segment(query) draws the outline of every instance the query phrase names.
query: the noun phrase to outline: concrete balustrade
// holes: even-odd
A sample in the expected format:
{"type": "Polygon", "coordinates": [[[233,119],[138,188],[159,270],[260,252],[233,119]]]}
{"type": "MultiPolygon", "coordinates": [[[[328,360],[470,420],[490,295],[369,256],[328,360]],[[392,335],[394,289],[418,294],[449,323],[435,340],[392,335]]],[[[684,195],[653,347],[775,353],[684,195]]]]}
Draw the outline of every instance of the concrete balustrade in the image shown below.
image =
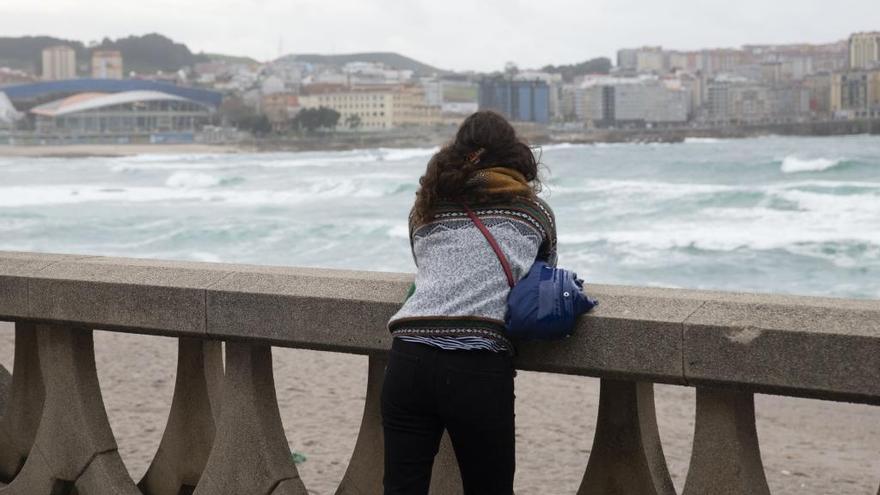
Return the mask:
{"type": "Polygon", "coordinates": [[[179,338],[178,361],[175,387],[168,421],[156,455],[138,486],[144,493],[154,495],[177,495],[181,493],[192,493],[200,479],[213,445],[216,427],[220,414],[224,372],[220,342],[191,338],[179,338]]]}
{"type": "Polygon", "coordinates": [[[602,380],[600,388],[600,399],[597,426],[590,458],[578,494],[583,495],[598,493],[626,493],[652,495],[673,495],[675,491],[667,468],[657,427],[654,408],[653,387],[652,383],[602,380]]]}
{"type": "MultiPolygon", "coordinates": [[[[271,346],[281,346],[369,355],[366,397],[360,433],[337,495],[381,494],[383,456],[379,398],[390,337],[384,326],[404,297],[412,276],[403,274],[161,261],[47,254],[0,252],[0,320],[15,322],[15,361],[11,377],[0,372],[0,495],[101,494],[306,494],[281,426],[272,373],[271,346]],[[96,373],[92,329],[172,336],[179,339],[177,380],[165,432],[148,472],[136,485],[121,462],[105,412],[96,373]],[[225,370],[220,344],[225,341],[225,370]]],[[[574,336],[563,342],[522,344],[515,364],[522,369],[602,378],[597,426],[591,453],[584,461],[585,472],[578,494],[675,494],[664,457],[654,413],[653,382],[697,387],[696,422],[691,462],[683,494],[768,494],[755,425],[754,392],[880,405],[880,301],[866,301],[591,285],[591,292],[603,301],[595,312],[581,319],[574,336]]],[[[435,465],[432,494],[461,493],[460,480],[450,442],[445,437],[435,465]]]]}

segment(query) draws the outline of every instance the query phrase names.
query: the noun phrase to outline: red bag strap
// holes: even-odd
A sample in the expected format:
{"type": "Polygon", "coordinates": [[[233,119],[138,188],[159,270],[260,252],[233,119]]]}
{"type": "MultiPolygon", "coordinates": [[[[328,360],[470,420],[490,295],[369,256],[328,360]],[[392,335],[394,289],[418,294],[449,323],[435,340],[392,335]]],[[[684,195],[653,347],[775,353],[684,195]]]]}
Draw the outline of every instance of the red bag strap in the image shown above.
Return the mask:
{"type": "Polygon", "coordinates": [[[507,259],[494,237],[474,212],[470,208],[466,203],[461,203],[470,218],[489,243],[496,255],[503,269],[507,279],[509,287],[512,289],[514,286],[514,280],[510,266],[507,259]]]}

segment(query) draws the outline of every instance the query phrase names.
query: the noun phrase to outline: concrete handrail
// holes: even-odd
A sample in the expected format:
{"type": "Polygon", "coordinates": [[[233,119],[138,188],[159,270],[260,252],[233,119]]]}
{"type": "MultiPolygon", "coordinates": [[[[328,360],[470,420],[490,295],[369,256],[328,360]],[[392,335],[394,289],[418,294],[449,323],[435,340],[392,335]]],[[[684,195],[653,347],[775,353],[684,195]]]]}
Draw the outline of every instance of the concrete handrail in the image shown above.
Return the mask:
{"type": "MultiPolygon", "coordinates": [[[[589,291],[603,302],[589,315],[581,319],[574,335],[564,342],[532,343],[520,346],[516,364],[519,369],[690,385],[733,386],[760,392],[880,404],[880,301],[596,285],[589,285],[589,291]]],[[[22,319],[129,332],[264,343],[279,346],[369,354],[386,352],[391,339],[384,325],[399,307],[413,276],[409,274],[167,261],[28,253],[0,252],[0,319],[22,319]]]]}
{"type": "MultiPolygon", "coordinates": [[[[0,379],[0,485],[0,495],[99,494],[307,494],[289,452],[277,407],[271,361],[272,345],[369,355],[366,401],[360,433],[338,495],[381,493],[382,445],[379,399],[390,336],[384,325],[399,307],[413,278],[406,274],[9,252],[0,252],[0,320],[15,321],[15,366],[11,378],[0,379]],[[122,463],[105,413],[94,361],[92,329],[173,336],[179,339],[177,379],[168,422],[157,454],[143,479],[135,485],[122,463]]],[[[515,364],[520,369],[600,377],[602,381],[595,439],[578,493],[675,494],[656,427],[652,383],[671,383],[697,387],[696,418],[691,462],[683,493],[768,494],[755,425],[753,392],[880,404],[880,301],[592,285],[588,289],[602,304],[580,320],[575,335],[563,342],[521,344],[515,364]]],[[[435,467],[432,494],[461,494],[460,479],[448,439],[444,439],[435,467]]]]}

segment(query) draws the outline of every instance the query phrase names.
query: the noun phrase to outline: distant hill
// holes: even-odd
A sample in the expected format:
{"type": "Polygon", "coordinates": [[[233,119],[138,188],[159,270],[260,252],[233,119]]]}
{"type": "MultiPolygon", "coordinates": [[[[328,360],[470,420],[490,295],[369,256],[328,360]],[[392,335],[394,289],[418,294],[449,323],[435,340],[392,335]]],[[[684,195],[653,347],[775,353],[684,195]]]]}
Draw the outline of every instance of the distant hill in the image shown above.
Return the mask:
{"type": "Polygon", "coordinates": [[[556,73],[562,74],[563,79],[567,82],[571,81],[576,77],[591,74],[608,74],[612,67],[612,63],[610,59],[604,57],[600,57],[576,64],[560,65],[558,66],[548,65],[540,69],[545,72],[556,73]]]}
{"type": "Polygon", "coordinates": [[[201,53],[198,55],[202,55],[215,62],[223,62],[231,64],[259,65],[260,62],[250,57],[244,56],[237,56],[212,53],[201,53]]]}
{"type": "Polygon", "coordinates": [[[58,45],[67,45],[75,50],[78,63],[87,59],[89,52],[82,42],[66,40],[47,36],[28,36],[24,37],[0,37],[0,65],[26,71],[37,75],[41,74],[41,56],[42,50],[48,47],[58,45]]]}
{"type": "Polygon", "coordinates": [[[293,54],[282,57],[278,61],[286,60],[337,66],[341,67],[350,62],[359,62],[380,63],[390,68],[398,70],[411,70],[420,75],[444,74],[448,72],[431,66],[397,53],[389,52],[367,52],[361,53],[330,55],[310,54],[293,54]]]}
{"type": "Polygon", "coordinates": [[[81,42],[45,36],[29,37],[0,37],[0,66],[6,66],[27,71],[39,75],[42,71],[41,52],[48,47],[58,45],[68,45],[76,51],[77,63],[77,74],[88,75],[91,70],[90,64],[92,52],[96,50],[118,50],[122,53],[125,74],[132,71],[143,73],[152,73],[156,71],[173,72],[196,63],[211,60],[207,55],[193,54],[186,45],[179,43],[159,34],[153,33],[141,36],[131,36],[114,40],[106,38],[98,45],[88,48],[81,42]]]}
{"type": "Polygon", "coordinates": [[[152,73],[158,71],[173,72],[196,63],[210,61],[209,56],[193,54],[185,44],[177,43],[166,37],[156,33],[152,33],[142,36],[131,36],[113,41],[106,39],[94,49],[98,50],[102,49],[117,50],[121,52],[126,73],[133,71],[141,73],[152,73]]]}

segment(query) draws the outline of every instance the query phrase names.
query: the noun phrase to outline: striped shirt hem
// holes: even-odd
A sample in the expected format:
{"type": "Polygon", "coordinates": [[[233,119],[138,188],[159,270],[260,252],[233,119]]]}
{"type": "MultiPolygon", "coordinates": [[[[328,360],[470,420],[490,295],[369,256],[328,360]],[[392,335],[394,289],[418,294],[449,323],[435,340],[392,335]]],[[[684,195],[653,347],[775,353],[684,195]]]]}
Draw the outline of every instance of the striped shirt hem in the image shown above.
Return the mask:
{"type": "Polygon", "coordinates": [[[409,342],[423,344],[439,348],[445,350],[483,350],[501,353],[506,353],[510,351],[504,343],[496,340],[475,336],[462,336],[458,337],[444,336],[422,336],[400,335],[394,337],[409,342]]]}

